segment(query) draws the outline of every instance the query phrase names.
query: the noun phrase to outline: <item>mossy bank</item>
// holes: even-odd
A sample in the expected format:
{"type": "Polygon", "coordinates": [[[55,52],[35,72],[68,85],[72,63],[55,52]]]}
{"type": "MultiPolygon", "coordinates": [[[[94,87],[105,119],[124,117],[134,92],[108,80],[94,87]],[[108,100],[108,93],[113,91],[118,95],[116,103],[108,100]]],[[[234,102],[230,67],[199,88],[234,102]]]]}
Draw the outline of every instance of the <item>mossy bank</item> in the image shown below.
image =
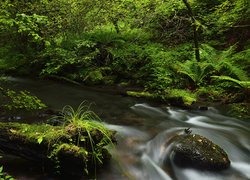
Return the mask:
{"type": "Polygon", "coordinates": [[[70,123],[64,126],[54,126],[46,124],[33,124],[33,125],[17,123],[0,123],[0,148],[3,152],[13,154],[33,161],[45,166],[46,169],[56,174],[85,175],[92,175],[96,168],[104,164],[111,156],[107,150],[107,146],[112,146],[114,141],[114,132],[108,130],[101,124],[95,125],[99,128],[89,128],[87,124],[99,123],[97,122],[85,122],[76,126],[76,125],[70,123]],[[101,125],[103,129],[99,129],[101,125]]]}

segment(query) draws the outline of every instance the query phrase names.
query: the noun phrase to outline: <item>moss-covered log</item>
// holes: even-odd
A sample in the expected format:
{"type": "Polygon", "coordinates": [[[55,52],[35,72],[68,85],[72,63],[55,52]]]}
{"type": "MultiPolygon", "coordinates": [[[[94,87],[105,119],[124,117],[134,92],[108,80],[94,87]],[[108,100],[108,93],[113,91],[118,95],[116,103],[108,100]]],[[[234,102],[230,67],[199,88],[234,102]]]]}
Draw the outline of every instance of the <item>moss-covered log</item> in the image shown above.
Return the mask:
{"type": "Polygon", "coordinates": [[[22,157],[26,159],[34,161],[42,165],[49,170],[53,170],[53,172],[64,174],[83,175],[88,174],[98,166],[102,165],[105,161],[111,157],[105,147],[113,142],[112,134],[114,133],[103,127],[102,131],[99,129],[101,125],[94,127],[86,127],[83,122],[81,127],[74,124],[70,124],[63,126],[53,126],[46,124],[34,125],[15,123],[0,123],[0,149],[4,152],[22,157]]]}

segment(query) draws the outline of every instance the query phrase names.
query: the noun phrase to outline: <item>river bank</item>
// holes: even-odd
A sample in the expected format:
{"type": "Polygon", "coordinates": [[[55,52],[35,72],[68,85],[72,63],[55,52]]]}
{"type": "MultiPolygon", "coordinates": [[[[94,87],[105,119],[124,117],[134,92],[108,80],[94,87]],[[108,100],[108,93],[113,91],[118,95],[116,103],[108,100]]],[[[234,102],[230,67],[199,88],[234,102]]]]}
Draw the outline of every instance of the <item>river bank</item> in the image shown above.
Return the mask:
{"type": "MultiPolygon", "coordinates": [[[[132,177],[136,179],[172,179],[172,178],[188,180],[204,177],[216,179],[229,179],[238,178],[245,180],[249,177],[249,168],[247,164],[250,160],[246,157],[250,150],[247,145],[249,133],[248,126],[248,121],[234,118],[228,116],[228,112],[208,105],[208,110],[190,109],[182,109],[153,101],[146,101],[142,98],[137,98],[104,92],[97,92],[70,84],[53,81],[18,78],[12,78],[7,88],[15,88],[15,90],[21,90],[25,89],[37,96],[51,108],[56,110],[61,108],[66,104],[76,107],[81,101],[86,100],[92,103],[91,108],[105,123],[108,128],[117,131],[117,146],[111,153],[114,158],[105,168],[101,170],[97,177],[99,179],[128,179],[132,177]],[[208,173],[204,173],[194,170],[191,171],[180,169],[170,162],[168,166],[162,167],[162,159],[168,151],[165,149],[160,154],[160,149],[162,149],[171,137],[182,132],[186,127],[190,127],[193,133],[200,134],[210,139],[223,148],[228,153],[229,157],[232,161],[232,165],[229,170],[220,174],[208,173]]],[[[11,163],[5,158],[1,163],[5,166],[6,170],[17,177],[27,178],[29,176],[34,179],[34,174],[30,170],[20,171],[17,164],[11,163]]],[[[43,172],[39,175],[44,177],[43,172]]],[[[52,176],[46,175],[47,179],[52,176]]],[[[38,172],[35,177],[39,176],[38,172]]]]}
{"type": "MultiPolygon", "coordinates": [[[[136,98],[160,105],[160,104],[165,105],[177,107],[187,109],[197,109],[206,110],[209,106],[215,107],[219,107],[232,116],[239,118],[246,119],[246,120],[250,118],[250,105],[249,98],[247,98],[247,94],[242,94],[244,92],[223,94],[217,94],[217,98],[213,98],[210,94],[202,94],[196,91],[187,91],[188,93],[184,91],[172,89],[168,89],[168,92],[158,92],[148,91],[141,87],[118,85],[114,86],[108,85],[88,85],[69,79],[56,76],[54,76],[47,78],[38,78],[37,80],[45,81],[47,80],[53,82],[59,82],[59,83],[71,85],[82,88],[88,91],[93,91],[113,95],[120,95],[125,97],[128,96],[136,98]]],[[[16,78],[9,77],[5,77],[6,83],[10,80],[16,78]]],[[[19,78],[25,80],[31,79],[24,76],[19,78]]],[[[36,78],[32,80],[36,81],[36,78]]]]}

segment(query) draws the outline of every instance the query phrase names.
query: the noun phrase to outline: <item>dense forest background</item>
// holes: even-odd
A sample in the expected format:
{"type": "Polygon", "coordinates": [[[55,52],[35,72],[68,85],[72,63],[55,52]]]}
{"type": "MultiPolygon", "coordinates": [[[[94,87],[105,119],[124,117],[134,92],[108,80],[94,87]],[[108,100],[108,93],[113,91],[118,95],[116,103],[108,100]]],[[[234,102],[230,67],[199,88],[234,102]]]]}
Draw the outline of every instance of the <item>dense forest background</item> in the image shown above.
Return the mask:
{"type": "Polygon", "coordinates": [[[183,105],[189,105],[198,100],[209,101],[222,101],[227,103],[248,102],[250,82],[249,83],[250,61],[250,32],[249,28],[250,18],[249,0],[193,0],[187,1],[165,0],[112,0],[108,1],[100,0],[37,0],[33,1],[27,0],[14,1],[10,0],[1,0],[0,17],[0,69],[2,74],[19,75],[47,78],[58,78],[90,85],[101,85],[125,87],[140,87],[141,93],[130,92],[129,95],[144,96],[164,100],[178,99],[183,105]],[[199,48],[194,46],[194,31],[196,35],[199,48]],[[199,50],[200,60],[195,57],[195,51],[199,50]],[[185,2],[189,4],[191,9],[187,8],[185,2]]]}

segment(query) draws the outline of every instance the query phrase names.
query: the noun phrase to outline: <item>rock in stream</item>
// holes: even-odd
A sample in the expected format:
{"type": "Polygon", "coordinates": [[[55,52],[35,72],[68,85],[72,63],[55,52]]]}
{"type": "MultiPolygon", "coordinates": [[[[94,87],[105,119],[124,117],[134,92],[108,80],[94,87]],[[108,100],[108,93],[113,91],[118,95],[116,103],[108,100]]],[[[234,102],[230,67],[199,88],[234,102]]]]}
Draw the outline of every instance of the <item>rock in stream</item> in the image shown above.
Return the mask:
{"type": "Polygon", "coordinates": [[[187,134],[185,135],[181,135],[174,138],[178,138],[177,139],[176,143],[173,149],[173,160],[176,165],[180,167],[189,167],[198,169],[203,170],[217,171],[227,169],[230,165],[230,161],[227,154],[226,153],[223,149],[208,139],[200,135],[196,134],[187,134]]]}

